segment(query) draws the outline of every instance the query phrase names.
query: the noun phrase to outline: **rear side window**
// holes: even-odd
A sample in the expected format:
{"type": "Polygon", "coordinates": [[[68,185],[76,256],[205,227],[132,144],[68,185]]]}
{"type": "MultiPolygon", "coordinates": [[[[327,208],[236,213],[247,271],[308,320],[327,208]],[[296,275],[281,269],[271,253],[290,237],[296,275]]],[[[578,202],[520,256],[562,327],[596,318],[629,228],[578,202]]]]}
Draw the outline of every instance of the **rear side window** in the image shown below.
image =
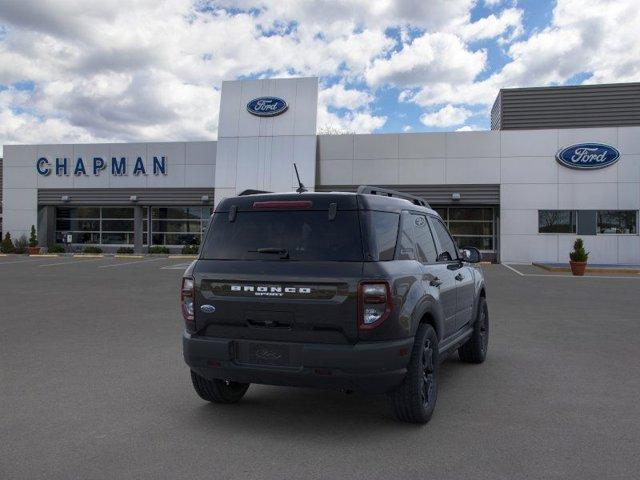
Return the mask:
{"type": "Polygon", "coordinates": [[[374,260],[381,261],[393,260],[398,236],[399,214],[390,212],[370,211],[365,211],[361,213],[366,221],[365,224],[368,225],[369,251],[374,260]]]}
{"type": "Polygon", "coordinates": [[[454,241],[440,220],[436,218],[432,218],[432,223],[434,228],[434,232],[437,237],[440,244],[440,249],[438,253],[438,261],[449,261],[457,259],[457,252],[454,241]]]}
{"type": "Polygon", "coordinates": [[[423,263],[432,263],[436,261],[437,256],[437,252],[433,237],[426,216],[422,215],[411,215],[413,222],[417,248],[417,260],[423,263]]]}
{"type": "Polygon", "coordinates": [[[229,222],[229,215],[225,212],[215,213],[202,250],[202,258],[207,259],[232,260],[278,260],[281,256],[268,253],[259,253],[258,249],[283,249],[287,251],[290,260],[313,261],[363,261],[363,251],[358,214],[354,211],[338,211],[334,220],[329,220],[327,211],[272,211],[238,212],[234,222],[229,222]]]}
{"type": "Polygon", "coordinates": [[[399,245],[397,257],[398,260],[416,260],[416,243],[413,224],[414,216],[407,212],[402,214],[401,219],[401,224],[398,241],[399,245]]]}

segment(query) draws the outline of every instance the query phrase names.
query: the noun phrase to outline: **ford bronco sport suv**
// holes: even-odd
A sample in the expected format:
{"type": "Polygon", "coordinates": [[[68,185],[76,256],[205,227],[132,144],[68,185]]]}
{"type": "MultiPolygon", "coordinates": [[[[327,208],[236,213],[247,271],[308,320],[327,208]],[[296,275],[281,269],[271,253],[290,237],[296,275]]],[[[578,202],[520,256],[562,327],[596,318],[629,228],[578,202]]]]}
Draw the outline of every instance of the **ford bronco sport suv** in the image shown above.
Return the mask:
{"type": "Polygon", "coordinates": [[[438,363],[456,349],[462,362],[483,363],[487,353],[489,324],[483,273],[470,264],[480,261],[480,252],[474,248],[459,250],[440,217],[422,199],[375,187],[360,187],[356,193],[316,193],[250,194],[224,199],[216,209],[197,260],[188,268],[182,281],[181,304],[186,327],[183,336],[184,359],[190,368],[193,385],[200,398],[221,404],[240,401],[251,383],[326,388],[373,393],[387,393],[395,417],[406,422],[427,423],[436,405],[438,363]]]}

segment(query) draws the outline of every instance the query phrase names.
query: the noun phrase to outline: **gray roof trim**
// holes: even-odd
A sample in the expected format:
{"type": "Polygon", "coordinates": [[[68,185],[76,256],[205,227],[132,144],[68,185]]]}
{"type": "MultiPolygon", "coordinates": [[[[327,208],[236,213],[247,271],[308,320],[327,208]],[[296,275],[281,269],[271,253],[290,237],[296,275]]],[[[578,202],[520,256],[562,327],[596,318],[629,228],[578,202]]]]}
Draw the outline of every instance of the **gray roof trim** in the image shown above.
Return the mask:
{"type": "Polygon", "coordinates": [[[198,188],[150,188],[146,189],[126,188],[95,188],[91,189],[38,189],[38,205],[45,205],[164,205],[162,206],[213,204],[214,198],[214,189],[198,188]],[[62,196],[69,196],[69,202],[62,201],[62,196]],[[137,196],[137,202],[130,201],[130,196],[137,196]],[[208,201],[202,202],[203,196],[209,196],[208,201]]]}
{"type": "MultiPolygon", "coordinates": [[[[455,185],[376,185],[382,188],[386,188],[395,190],[423,198],[432,206],[437,205],[449,205],[453,204],[474,205],[498,205],[500,202],[500,186],[497,184],[457,184],[455,185]],[[453,193],[460,193],[460,200],[453,200],[453,193]]],[[[359,186],[356,185],[316,185],[315,192],[330,192],[334,191],[355,192],[359,186]]]]}

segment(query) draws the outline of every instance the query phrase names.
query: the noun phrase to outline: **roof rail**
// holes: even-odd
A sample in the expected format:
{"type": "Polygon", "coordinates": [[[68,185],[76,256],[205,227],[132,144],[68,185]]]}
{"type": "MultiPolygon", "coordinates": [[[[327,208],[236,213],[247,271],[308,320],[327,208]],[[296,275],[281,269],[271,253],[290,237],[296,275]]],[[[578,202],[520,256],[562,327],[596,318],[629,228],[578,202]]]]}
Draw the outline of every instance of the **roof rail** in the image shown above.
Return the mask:
{"type": "Polygon", "coordinates": [[[243,196],[261,194],[265,194],[272,193],[274,192],[252,189],[246,189],[238,194],[238,196],[243,196]]]}
{"type": "Polygon", "coordinates": [[[421,207],[431,208],[427,201],[420,197],[405,193],[394,190],[373,186],[362,185],[358,187],[356,194],[367,194],[384,196],[403,199],[407,200],[416,205],[423,206],[421,207]]]}

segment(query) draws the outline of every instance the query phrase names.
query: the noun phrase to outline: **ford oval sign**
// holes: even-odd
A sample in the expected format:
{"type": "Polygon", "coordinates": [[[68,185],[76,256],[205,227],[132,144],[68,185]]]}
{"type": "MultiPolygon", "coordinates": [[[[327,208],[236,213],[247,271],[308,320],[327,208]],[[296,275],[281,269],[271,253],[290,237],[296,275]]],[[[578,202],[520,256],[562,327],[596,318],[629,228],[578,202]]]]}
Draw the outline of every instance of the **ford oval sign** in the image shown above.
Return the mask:
{"type": "Polygon", "coordinates": [[[618,161],[620,154],[617,149],[608,145],[597,143],[584,143],[566,147],[559,151],[556,156],[557,161],[568,168],[590,170],[603,168],[612,165],[618,161]]]}
{"type": "Polygon", "coordinates": [[[277,97],[262,97],[251,100],[247,105],[247,109],[249,113],[258,116],[267,117],[280,115],[287,110],[288,106],[286,102],[282,99],[277,97]]]}
{"type": "Polygon", "coordinates": [[[214,313],[216,309],[213,305],[207,304],[203,304],[200,308],[203,313],[214,313]]]}

